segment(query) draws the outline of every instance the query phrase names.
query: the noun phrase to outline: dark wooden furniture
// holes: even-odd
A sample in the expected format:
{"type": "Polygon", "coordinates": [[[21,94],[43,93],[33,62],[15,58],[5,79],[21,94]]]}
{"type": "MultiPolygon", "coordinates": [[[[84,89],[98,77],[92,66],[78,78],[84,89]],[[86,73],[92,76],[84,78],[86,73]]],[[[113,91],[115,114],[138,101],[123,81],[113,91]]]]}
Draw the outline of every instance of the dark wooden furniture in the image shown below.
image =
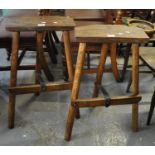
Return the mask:
{"type": "MultiPolygon", "coordinates": [[[[75,20],[76,26],[90,25],[99,24],[103,25],[104,24],[112,24],[113,22],[116,24],[120,23],[119,12],[119,10],[117,14],[117,10],[112,10],[94,9],[66,9],[65,11],[65,15],[68,16],[72,17],[75,20]],[[117,16],[115,15],[114,17],[114,13],[118,15],[117,16]],[[115,16],[115,20],[114,18],[115,16]]],[[[100,49],[101,43],[96,42],[92,43],[87,42],[86,52],[87,54],[86,58],[87,62],[85,67],[82,72],[85,73],[90,74],[95,73],[97,72],[97,68],[93,66],[93,67],[91,66],[90,61],[90,55],[93,54],[100,53],[100,49]]],[[[116,81],[120,81],[119,71],[118,71],[116,58],[117,52],[117,46],[118,45],[114,44],[110,47],[110,57],[112,66],[105,69],[108,72],[113,72],[114,78],[115,76],[116,81]]],[[[71,46],[72,50],[74,53],[78,52],[79,41],[75,38],[75,36],[74,31],[71,31],[70,34],[71,46]]],[[[64,72],[65,78],[67,81],[67,75],[68,75],[65,68],[66,60],[64,56],[63,60],[64,68],[64,72]]]]}
{"type": "Polygon", "coordinates": [[[70,44],[69,31],[73,30],[75,25],[74,21],[70,18],[69,17],[55,16],[24,16],[20,17],[16,17],[6,18],[5,19],[7,23],[6,26],[6,30],[11,31],[13,39],[12,46],[11,68],[10,84],[9,91],[8,117],[8,125],[9,129],[14,127],[15,109],[15,103],[16,95],[20,94],[31,93],[39,93],[42,91],[63,90],[67,89],[71,89],[73,78],[73,74],[72,57],[71,53],[70,44]],[[45,83],[42,78],[41,75],[41,69],[43,69],[46,75],[50,74],[49,73],[49,69],[45,60],[43,46],[43,40],[44,32],[47,31],[63,31],[64,42],[65,52],[66,57],[69,76],[69,82],[65,83],[45,83]],[[29,32],[32,31],[36,32],[36,44],[37,48],[36,69],[36,75],[35,84],[17,86],[17,61],[18,51],[20,43],[20,32],[29,32]]]}
{"type": "Polygon", "coordinates": [[[104,106],[109,107],[107,106],[113,105],[132,104],[132,127],[133,131],[138,131],[138,102],[139,102],[141,98],[138,94],[138,83],[139,85],[138,76],[139,54],[139,44],[143,42],[147,42],[149,39],[147,35],[142,30],[135,27],[131,27],[120,25],[92,25],[88,26],[80,26],[75,28],[75,33],[76,39],[80,42],[79,47],[77,61],[75,71],[73,84],[71,96],[71,102],[69,108],[66,126],[65,135],[65,140],[69,141],[71,137],[72,130],[74,121],[74,117],[80,117],[80,113],[79,108],[89,107],[104,106]],[[104,97],[98,97],[100,87],[103,91],[103,87],[101,86],[102,76],[102,75],[104,71],[105,60],[106,62],[107,50],[109,45],[119,43],[132,43],[132,75],[133,83],[132,92],[131,96],[121,96],[112,97],[112,98],[106,94],[107,95],[103,98],[104,97]],[[80,99],[78,96],[80,84],[80,79],[82,72],[82,68],[84,63],[85,51],[87,43],[87,42],[91,42],[92,43],[97,42],[102,43],[101,49],[101,53],[99,61],[94,89],[92,98],[84,98],[80,99]]]}

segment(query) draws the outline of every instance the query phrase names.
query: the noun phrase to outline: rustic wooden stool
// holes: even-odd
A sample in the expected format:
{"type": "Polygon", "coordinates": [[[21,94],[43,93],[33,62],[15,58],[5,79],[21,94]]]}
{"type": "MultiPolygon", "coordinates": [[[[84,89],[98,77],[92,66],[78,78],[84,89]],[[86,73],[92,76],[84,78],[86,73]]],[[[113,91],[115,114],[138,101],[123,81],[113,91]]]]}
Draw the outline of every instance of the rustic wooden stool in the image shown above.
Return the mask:
{"type": "MultiPolygon", "coordinates": [[[[138,28],[134,27],[130,27],[122,25],[92,25],[88,26],[80,26],[75,28],[75,35],[80,43],[79,46],[77,61],[75,71],[73,84],[71,96],[71,103],[69,107],[65,133],[65,140],[69,141],[71,137],[72,130],[75,114],[77,117],[77,110],[79,110],[79,108],[85,107],[108,106],[112,105],[133,104],[132,107],[132,127],[133,131],[138,131],[138,102],[139,102],[141,98],[138,94],[138,76],[139,54],[139,43],[146,42],[149,40],[148,36],[146,35],[144,31],[138,28]],[[104,71],[104,67],[103,67],[105,63],[107,55],[107,51],[108,45],[114,45],[117,43],[132,43],[132,74],[133,84],[132,95],[130,96],[118,96],[110,98],[107,94],[104,98],[98,97],[99,89],[100,88],[101,88],[103,92],[104,90],[101,86],[102,75],[104,71]],[[82,68],[84,63],[86,44],[88,42],[98,42],[102,43],[101,52],[98,68],[96,78],[93,94],[93,98],[88,98],[80,99],[78,96],[80,84],[80,79],[82,72],[82,68]]],[[[78,114],[80,118],[80,113],[78,113],[78,114]]]]}
{"type": "Polygon", "coordinates": [[[11,70],[10,83],[9,94],[8,115],[8,125],[9,129],[14,127],[15,107],[15,102],[16,96],[17,94],[36,93],[40,93],[41,91],[45,91],[62,90],[71,89],[72,85],[73,78],[73,74],[72,57],[71,53],[70,44],[69,31],[73,30],[75,25],[75,24],[72,18],[60,16],[24,16],[20,17],[13,17],[4,19],[7,21],[6,28],[6,30],[11,31],[13,35],[11,65],[11,70]],[[69,76],[69,82],[63,83],[48,83],[46,84],[43,80],[41,76],[41,69],[43,69],[46,75],[47,73],[47,76],[50,72],[46,61],[44,55],[43,44],[43,40],[44,32],[46,31],[63,31],[64,42],[66,59],[67,61],[67,65],[69,76]],[[20,41],[20,32],[24,32],[22,31],[35,31],[36,33],[37,58],[36,59],[36,75],[35,84],[17,86],[17,63],[18,53],[20,41]]]}

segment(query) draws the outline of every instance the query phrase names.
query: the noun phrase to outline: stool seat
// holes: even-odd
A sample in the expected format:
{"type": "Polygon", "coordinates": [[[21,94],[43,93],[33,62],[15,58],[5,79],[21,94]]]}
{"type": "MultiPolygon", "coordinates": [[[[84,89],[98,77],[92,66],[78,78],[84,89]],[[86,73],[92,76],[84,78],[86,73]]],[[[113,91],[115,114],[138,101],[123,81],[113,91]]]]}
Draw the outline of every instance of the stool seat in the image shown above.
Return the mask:
{"type": "Polygon", "coordinates": [[[83,42],[81,41],[94,42],[102,42],[100,43],[107,42],[113,42],[113,41],[117,42],[140,43],[148,41],[149,37],[146,35],[144,31],[139,28],[133,27],[132,28],[124,25],[90,25],[88,26],[80,26],[75,28],[75,35],[78,41],[83,42]]]}

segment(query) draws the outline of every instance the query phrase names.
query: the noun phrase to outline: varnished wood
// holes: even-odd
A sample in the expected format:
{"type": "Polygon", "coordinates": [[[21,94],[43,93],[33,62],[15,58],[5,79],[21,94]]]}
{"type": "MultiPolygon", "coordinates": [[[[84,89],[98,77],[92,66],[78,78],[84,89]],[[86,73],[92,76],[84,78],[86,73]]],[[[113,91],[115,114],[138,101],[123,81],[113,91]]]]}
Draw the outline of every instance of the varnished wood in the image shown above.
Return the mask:
{"type": "Polygon", "coordinates": [[[73,102],[77,99],[79,90],[80,82],[80,77],[82,72],[82,68],[84,63],[85,53],[86,43],[80,43],[79,46],[77,61],[75,71],[74,77],[74,81],[72,89],[71,97],[71,101],[73,101],[73,102]]]}
{"type": "Polygon", "coordinates": [[[70,141],[72,132],[73,125],[74,121],[75,113],[75,107],[74,106],[70,104],[69,107],[67,119],[66,125],[64,138],[66,141],[70,141]]]}
{"type": "MultiPolygon", "coordinates": [[[[90,107],[103,106],[105,105],[106,99],[99,97],[97,98],[92,98],[78,99],[75,101],[78,106],[82,108],[90,107]]],[[[119,96],[119,98],[117,95],[116,97],[112,97],[110,101],[110,105],[121,105],[128,104],[137,103],[141,100],[141,96],[121,96],[123,97],[119,96]]]]}
{"type": "MultiPolygon", "coordinates": [[[[18,57],[19,41],[19,37],[20,33],[18,32],[13,32],[13,36],[12,49],[11,66],[10,84],[10,87],[15,87],[17,82],[17,61],[18,57]]],[[[9,93],[9,97],[8,112],[8,126],[10,129],[14,127],[14,123],[15,111],[15,104],[16,98],[14,93],[9,93]]]]}
{"type": "Polygon", "coordinates": [[[35,84],[23,85],[14,87],[10,87],[9,90],[10,93],[15,93],[16,95],[23,94],[34,93],[38,93],[44,91],[50,91],[65,90],[70,90],[72,86],[72,83],[71,82],[61,83],[51,82],[53,83],[49,83],[45,84],[45,90],[42,90],[42,86],[39,84],[35,84]]]}
{"type": "Polygon", "coordinates": [[[75,102],[78,97],[79,90],[80,86],[80,78],[82,71],[82,67],[84,63],[86,44],[87,43],[80,43],[78,53],[77,61],[75,70],[74,79],[71,95],[71,103],[69,107],[68,115],[67,120],[65,132],[65,140],[69,141],[71,137],[72,129],[73,126],[75,113],[76,107],[78,108],[75,103],[75,102]]]}
{"type": "MultiPolygon", "coordinates": [[[[91,25],[89,26],[80,26],[75,28],[75,35],[80,43],[80,47],[78,53],[77,62],[76,66],[71,97],[71,102],[68,115],[65,133],[65,138],[66,140],[70,140],[71,136],[74,119],[75,111],[76,108],[83,107],[90,107],[115,105],[132,104],[132,128],[134,131],[138,131],[138,103],[141,99],[141,98],[138,94],[138,71],[139,49],[139,43],[148,41],[148,37],[144,32],[139,29],[137,29],[125,26],[117,25],[91,25]],[[133,43],[132,50],[132,64],[133,62],[132,70],[133,83],[132,96],[113,97],[103,98],[96,98],[98,95],[97,89],[97,85],[100,85],[105,62],[106,58],[106,44],[112,44],[112,48],[111,52],[115,52],[114,53],[110,55],[115,57],[113,58],[116,58],[116,43],[119,42],[126,42],[133,43]],[[99,64],[97,72],[96,84],[96,88],[94,90],[93,98],[88,98],[80,99],[78,96],[79,89],[80,83],[80,77],[82,73],[82,67],[84,62],[85,55],[84,55],[86,47],[85,47],[87,42],[93,42],[91,43],[99,42],[103,42],[99,64]]],[[[117,63],[112,61],[115,61],[117,60],[113,60],[111,61],[114,63],[116,68],[117,64],[117,63]]],[[[94,72],[94,70],[91,71],[94,72]]]]}
{"type": "Polygon", "coordinates": [[[72,18],[61,16],[23,16],[19,17],[6,17],[5,19],[7,23],[6,26],[6,30],[11,31],[45,31],[50,31],[69,30],[73,30],[75,24],[72,18]]]}
{"type": "Polygon", "coordinates": [[[144,43],[148,41],[149,39],[149,38],[143,30],[136,27],[130,27],[123,25],[88,25],[86,26],[79,26],[75,28],[75,35],[77,39],[79,42],[83,42],[87,40],[87,42],[102,42],[109,43],[113,42],[120,43],[118,42],[131,43],[140,43],[144,42],[144,43]]]}
{"type": "Polygon", "coordinates": [[[53,81],[53,77],[51,73],[47,64],[47,61],[45,59],[43,45],[43,38],[44,32],[42,31],[38,31],[36,35],[37,41],[37,49],[38,53],[37,53],[39,58],[39,62],[41,66],[40,66],[43,70],[45,74],[49,81],[53,81]]]}
{"type": "Polygon", "coordinates": [[[101,55],[100,56],[99,63],[97,71],[96,79],[94,87],[93,96],[93,97],[97,97],[98,95],[98,87],[97,89],[98,85],[101,85],[102,75],[104,71],[104,66],[106,61],[107,53],[108,45],[107,44],[103,44],[101,48],[101,55]]]}
{"type": "Polygon", "coordinates": [[[16,17],[6,18],[7,25],[6,28],[8,31],[12,31],[13,35],[13,45],[11,73],[11,77],[9,96],[8,119],[8,124],[9,128],[13,128],[14,127],[15,105],[15,95],[19,94],[32,93],[39,93],[42,91],[62,90],[71,89],[72,85],[73,77],[72,63],[71,56],[71,50],[69,47],[70,41],[68,35],[68,31],[73,30],[74,26],[75,26],[74,22],[71,18],[67,17],[51,16],[40,16],[42,17],[34,16],[24,16],[20,17],[16,17]],[[47,31],[51,31],[53,30],[57,30],[64,31],[65,35],[65,43],[67,59],[69,68],[70,66],[70,75],[69,73],[71,83],[60,83],[58,84],[54,83],[52,84],[40,83],[41,71],[41,69],[43,69],[49,81],[53,80],[52,76],[50,76],[50,72],[45,59],[43,51],[43,40],[44,32],[47,31]],[[17,60],[19,45],[19,33],[22,31],[36,31],[37,57],[36,64],[36,71],[37,73],[35,83],[28,86],[16,86],[17,76],[16,77],[17,71],[17,66],[18,62],[17,60]],[[42,25],[37,25],[39,24],[44,24],[42,25]]]}
{"type": "MultiPolygon", "coordinates": [[[[139,72],[138,74],[139,70],[139,45],[137,44],[133,44],[132,47],[132,95],[135,96],[140,92],[138,92],[139,88],[139,72]]],[[[136,131],[134,132],[138,131],[138,103],[134,103],[132,106],[132,127],[133,131],[136,131]]]]}
{"type": "Polygon", "coordinates": [[[65,50],[64,53],[65,51],[65,56],[67,64],[67,66],[69,77],[69,81],[73,81],[74,72],[73,69],[72,54],[70,44],[70,39],[69,32],[68,31],[64,31],[63,33],[64,45],[65,50]]]}

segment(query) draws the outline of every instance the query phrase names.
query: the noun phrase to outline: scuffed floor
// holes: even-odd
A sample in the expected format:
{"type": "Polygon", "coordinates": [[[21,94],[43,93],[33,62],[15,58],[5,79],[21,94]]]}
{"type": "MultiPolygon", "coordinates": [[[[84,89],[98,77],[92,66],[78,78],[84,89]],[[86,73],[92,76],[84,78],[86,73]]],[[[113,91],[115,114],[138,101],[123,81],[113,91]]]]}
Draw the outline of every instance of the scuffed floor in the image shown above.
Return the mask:
{"type": "MultiPolygon", "coordinates": [[[[75,120],[73,130],[71,142],[66,142],[64,139],[64,132],[67,114],[68,107],[70,100],[70,91],[59,91],[43,93],[39,96],[35,96],[32,94],[17,96],[16,111],[15,128],[11,130],[7,128],[7,115],[8,93],[7,89],[9,81],[9,72],[0,72],[0,145],[62,145],[78,145],[82,146],[89,145],[155,145],[155,118],[153,115],[152,125],[148,127],[146,123],[151,97],[155,83],[155,80],[151,74],[140,73],[140,93],[143,97],[143,98],[139,105],[139,124],[140,130],[136,133],[132,132],[131,127],[131,105],[112,106],[108,108],[102,107],[80,109],[81,117],[79,120],[75,120]]],[[[127,74],[126,79],[123,83],[116,83],[111,73],[105,73],[103,77],[103,84],[110,93],[111,96],[116,95],[126,95],[125,91],[127,84],[129,74],[127,74]]],[[[91,96],[92,92],[93,83],[95,76],[93,75],[84,75],[81,80],[82,80],[80,92],[80,97],[86,97],[91,96]]],[[[32,71],[24,72],[20,71],[18,83],[22,83],[34,80],[34,72],[32,71]]],[[[62,79],[62,64],[60,63],[57,65],[52,65],[51,68],[56,79],[62,79]]],[[[34,62],[34,52],[29,52],[23,62],[28,63],[34,62]]],[[[1,49],[0,56],[0,64],[6,64],[5,55],[5,51],[1,49]]]]}

